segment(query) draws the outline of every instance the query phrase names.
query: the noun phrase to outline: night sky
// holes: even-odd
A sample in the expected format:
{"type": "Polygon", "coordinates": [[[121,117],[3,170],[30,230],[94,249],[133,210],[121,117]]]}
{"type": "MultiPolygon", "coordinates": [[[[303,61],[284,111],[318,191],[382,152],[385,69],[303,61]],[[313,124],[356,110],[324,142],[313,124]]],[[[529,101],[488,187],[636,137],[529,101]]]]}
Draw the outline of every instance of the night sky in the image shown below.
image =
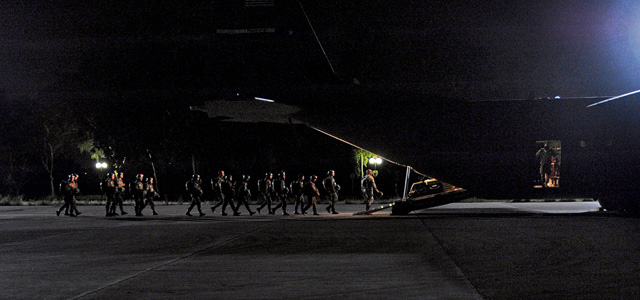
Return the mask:
{"type": "MultiPolygon", "coordinates": [[[[98,1],[5,1],[0,4],[0,99],[9,104],[43,98],[92,112],[86,127],[105,146],[108,142],[121,143],[113,152],[122,160],[126,155],[130,175],[149,167],[145,150],[149,145],[166,176],[179,179],[190,176],[193,154],[199,158],[208,177],[219,168],[277,172],[278,165],[298,163],[300,170],[312,167],[300,157],[316,157],[315,173],[337,164],[329,158],[336,155],[349,160],[350,150],[340,148],[343,154],[330,154],[325,147],[331,148],[330,139],[301,129],[294,130],[294,139],[281,134],[282,128],[263,126],[257,128],[214,124],[201,113],[188,111],[189,106],[231,97],[260,96],[303,106],[322,115],[316,125],[331,124],[344,127],[359,123],[364,131],[371,123],[382,131],[403,122],[391,135],[373,137],[359,134],[354,142],[382,147],[386,155],[403,150],[388,147],[407,142],[422,155],[423,151],[442,147],[429,129],[437,125],[457,129],[459,123],[429,125],[421,108],[436,117],[455,112],[451,103],[459,100],[530,99],[541,97],[613,96],[637,90],[640,85],[640,3],[633,1],[391,1],[293,1],[261,0],[176,2],[170,1],[98,1]],[[372,103],[381,105],[377,113],[364,115],[360,109],[372,103]],[[321,49],[307,21],[308,16],[322,45],[321,49]],[[230,147],[221,150],[218,141],[230,147]],[[417,139],[424,142],[412,146],[417,139]]],[[[56,180],[81,163],[70,161],[55,173],[56,180]]],[[[5,120],[21,118],[3,111],[5,120]]],[[[344,163],[343,180],[352,169],[344,163]]],[[[494,115],[481,116],[489,121],[494,115]]],[[[35,171],[39,162],[32,160],[35,171]]],[[[447,129],[436,134],[446,135],[447,129]]]]}
{"type": "MultiPolygon", "coordinates": [[[[323,1],[302,1],[337,76],[346,81],[356,78],[362,85],[385,85],[428,90],[433,94],[468,99],[522,98],[559,95],[570,96],[616,95],[637,89],[640,58],[640,4],[634,1],[323,1]]],[[[173,1],[148,1],[144,7],[140,2],[122,1],[6,1],[0,4],[0,88],[8,94],[36,95],[63,89],[77,91],[172,89],[198,90],[213,95],[224,89],[247,89],[257,85],[317,84],[325,82],[324,73],[328,65],[312,35],[297,1],[276,1],[274,7],[244,7],[245,1],[206,1],[182,3],[173,1]],[[275,33],[219,34],[217,29],[276,28],[275,33]]]]}

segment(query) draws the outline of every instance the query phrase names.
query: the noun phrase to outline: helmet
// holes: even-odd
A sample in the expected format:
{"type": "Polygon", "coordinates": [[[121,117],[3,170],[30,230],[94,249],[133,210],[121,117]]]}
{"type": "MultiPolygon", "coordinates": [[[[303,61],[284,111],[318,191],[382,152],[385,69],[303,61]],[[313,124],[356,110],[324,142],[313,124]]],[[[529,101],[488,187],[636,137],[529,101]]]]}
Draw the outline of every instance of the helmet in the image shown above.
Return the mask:
{"type": "Polygon", "coordinates": [[[149,182],[153,180],[153,177],[147,177],[146,180],[146,182],[149,182]]]}
{"type": "Polygon", "coordinates": [[[192,176],[192,180],[195,180],[200,179],[200,175],[196,174],[193,174],[192,176]]]}
{"type": "Polygon", "coordinates": [[[314,175],[312,175],[310,176],[310,180],[314,181],[312,180],[317,180],[318,176],[314,175]]]}
{"type": "Polygon", "coordinates": [[[329,170],[327,173],[327,175],[330,175],[336,171],[332,170],[329,170]]]}
{"type": "Polygon", "coordinates": [[[269,172],[265,174],[265,178],[266,176],[267,178],[273,176],[273,173],[269,173],[269,172]]]}
{"type": "Polygon", "coordinates": [[[279,178],[284,178],[286,175],[287,174],[283,171],[281,171],[278,175],[279,178]]]}
{"type": "Polygon", "coordinates": [[[304,174],[301,173],[300,175],[299,173],[297,178],[300,179],[304,178],[304,174]]]}
{"type": "Polygon", "coordinates": [[[143,178],[144,174],[140,173],[141,174],[137,174],[136,177],[138,179],[139,179],[143,178]]]}
{"type": "Polygon", "coordinates": [[[249,181],[250,177],[250,175],[242,175],[242,180],[245,181],[249,181]]]}
{"type": "Polygon", "coordinates": [[[220,170],[219,172],[218,170],[218,176],[223,176],[224,174],[224,170],[220,170]]]}

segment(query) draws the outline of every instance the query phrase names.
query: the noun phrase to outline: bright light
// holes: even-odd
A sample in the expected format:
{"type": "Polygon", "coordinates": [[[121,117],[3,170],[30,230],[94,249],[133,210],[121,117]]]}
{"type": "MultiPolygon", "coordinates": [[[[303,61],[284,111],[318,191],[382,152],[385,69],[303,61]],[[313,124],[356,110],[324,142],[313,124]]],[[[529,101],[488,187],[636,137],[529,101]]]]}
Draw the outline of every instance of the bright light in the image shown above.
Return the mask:
{"type": "Polygon", "coordinates": [[[96,168],[99,169],[104,169],[108,167],[107,163],[103,162],[102,163],[98,162],[95,165],[96,168]]]}
{"type": "Polygon", "coordinates": [[[378,157],[379,158],[376,158],[372,157],[371,159],[370,157],[369,163],[374,164],[380,164],[382,163],[382,159],[378,157]]]}
{"type": "Polygon", "coordinates": [[[268,102],[275,102],[274,100],[263,98],[258,97],[254,97],[255,100],[258,100],[268,102]]]}

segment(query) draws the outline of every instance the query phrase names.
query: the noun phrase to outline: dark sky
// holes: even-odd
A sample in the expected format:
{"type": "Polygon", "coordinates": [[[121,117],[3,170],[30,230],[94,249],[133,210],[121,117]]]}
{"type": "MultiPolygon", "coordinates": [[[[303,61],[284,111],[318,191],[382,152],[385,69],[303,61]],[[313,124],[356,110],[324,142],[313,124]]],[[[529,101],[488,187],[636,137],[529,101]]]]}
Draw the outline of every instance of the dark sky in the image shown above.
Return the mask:
{"type": "MultiPolygon", "coordinates": [[[[338,77],[344,80],[356,78],[364,85],[386,85],[424,90],[439,95],[469,99],[519,98],[535,96],[575,96],[614,95],[636,90],[640,85],[640,3],[633,1],[362,1],[302,1],[338,77]]],[[[171,89],[207,91],[213,95],[216,90],[253,85],[304,85],[324,82],[327,65],[296,1],[274,1],[275,7],[244,7],[245,1],[146,1],[143,7],[139,1],[52,1],[3,1],[0,5],[0,88],[7,93],[33,96],[63,90],[83,91],[171,89]],[[275,28],[274,33],[220,34],[218,29],[275,28]]]]}

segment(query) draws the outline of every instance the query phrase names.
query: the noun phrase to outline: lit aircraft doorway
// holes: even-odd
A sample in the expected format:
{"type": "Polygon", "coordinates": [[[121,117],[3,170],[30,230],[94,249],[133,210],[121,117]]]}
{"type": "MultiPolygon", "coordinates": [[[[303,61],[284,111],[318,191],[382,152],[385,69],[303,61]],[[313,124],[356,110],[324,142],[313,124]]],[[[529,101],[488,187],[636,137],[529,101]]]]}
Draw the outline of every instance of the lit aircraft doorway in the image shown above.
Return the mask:
{"type": "Polygon", "coordinates": [[[535,156],[536,158],[538,170],[537,171],[538,176],[535,181],[534,188],[559,188],[560,184],[561,170],[561,140],[541,140],[536,142],[538,149],[535,156]],[[544,145],[548,145],[548,150],[543,150],[544,145]]]}

